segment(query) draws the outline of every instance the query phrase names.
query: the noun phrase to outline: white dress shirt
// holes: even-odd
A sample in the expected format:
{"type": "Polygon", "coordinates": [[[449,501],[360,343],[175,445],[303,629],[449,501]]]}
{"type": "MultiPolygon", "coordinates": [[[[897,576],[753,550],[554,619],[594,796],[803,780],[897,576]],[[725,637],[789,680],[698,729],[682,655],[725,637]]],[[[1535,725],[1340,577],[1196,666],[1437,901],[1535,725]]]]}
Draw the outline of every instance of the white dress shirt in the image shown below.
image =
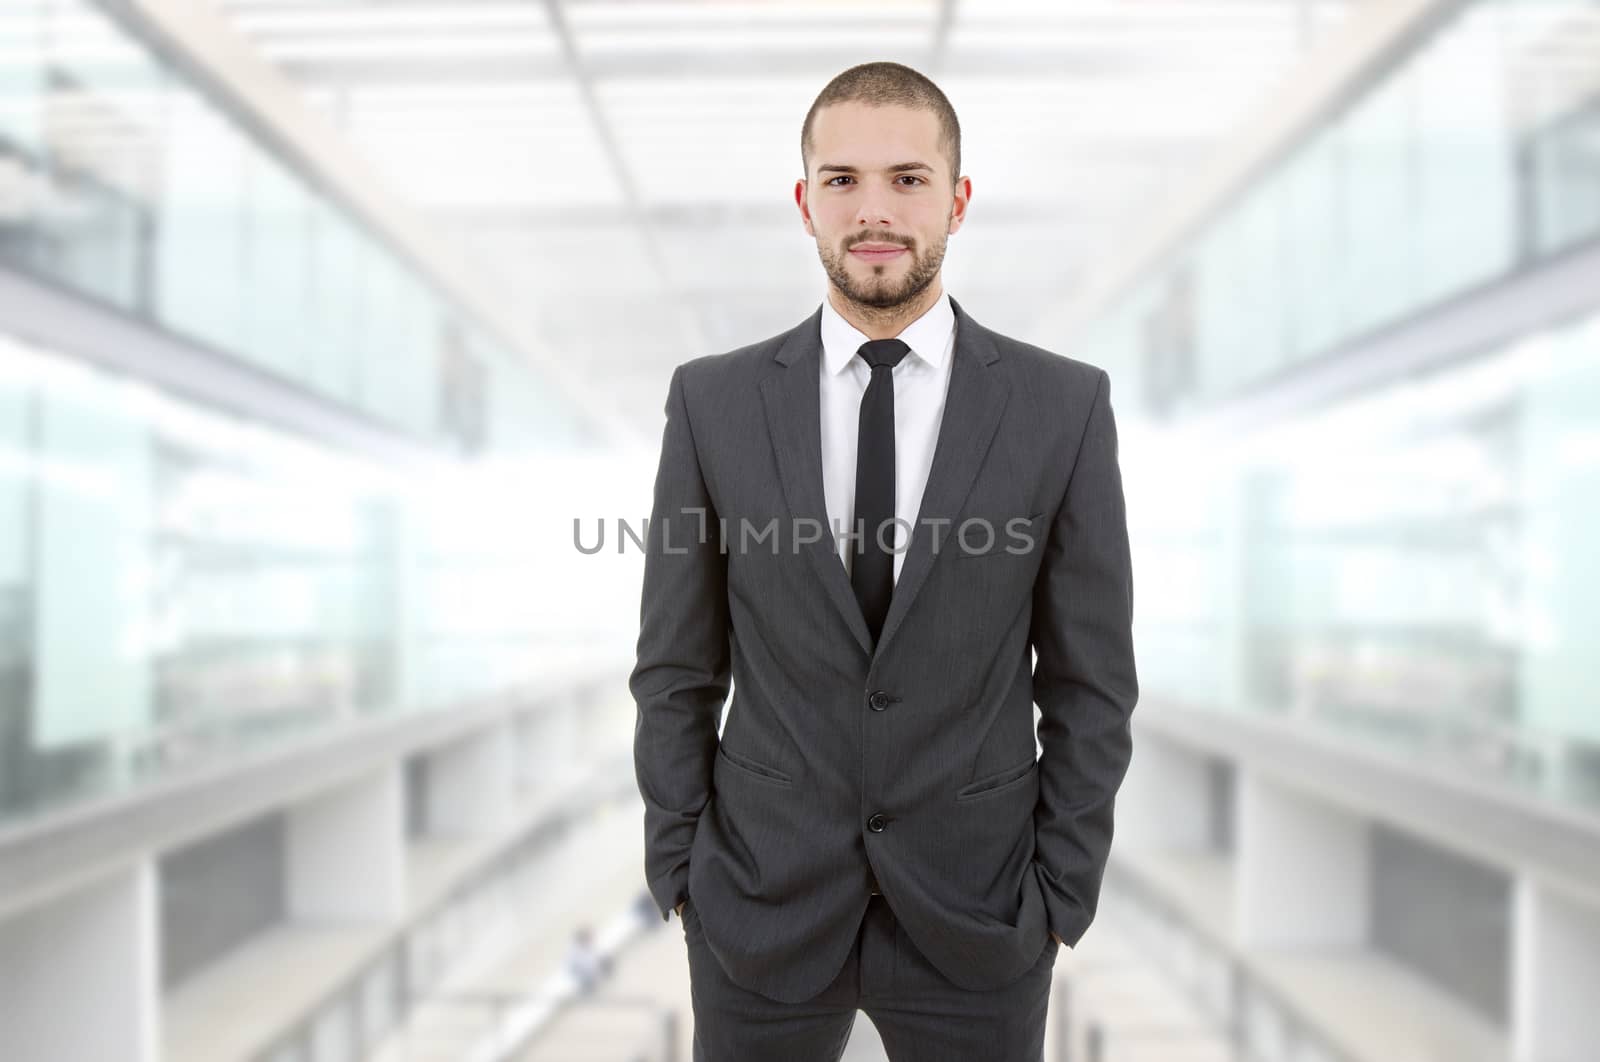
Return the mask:
{"type": "MultiPolygon", "coordinates": [[[[897,335],[911,350],[891,372],[894,390],[895,466],[895,528],[884,536],[894,542],[893,577],[899,579],[909,534],[917,519],[938,436],[951,373],[955,320],[947,293],[897,335]]],[[[840,557],[849,573],[857,540],[843,537],[841,532],[855,530],[855,487],[860,404],[873,370],[856,352],[870,338],[842,317],[825,295],[820,327],[823,350],[820,374],[821,445],[825,502],[840,557]]]]}

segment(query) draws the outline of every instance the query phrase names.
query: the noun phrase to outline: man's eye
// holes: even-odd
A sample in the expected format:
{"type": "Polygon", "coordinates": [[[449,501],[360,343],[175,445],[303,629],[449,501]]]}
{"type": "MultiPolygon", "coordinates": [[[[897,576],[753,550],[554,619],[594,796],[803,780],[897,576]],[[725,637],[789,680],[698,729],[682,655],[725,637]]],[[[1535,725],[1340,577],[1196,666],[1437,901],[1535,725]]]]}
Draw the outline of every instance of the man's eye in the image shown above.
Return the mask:
{"type": "MultiPolygon", "coordinates": [[[[916,184],[925,183],[923,178],[908,174],[901,174],[896,180],[908,180],[916,184]]],[[[832,185],[837,181],[846,180],[853,180],[853,177],[846,175],[839,175],[826,181],[825,184],[832,185]]]]}

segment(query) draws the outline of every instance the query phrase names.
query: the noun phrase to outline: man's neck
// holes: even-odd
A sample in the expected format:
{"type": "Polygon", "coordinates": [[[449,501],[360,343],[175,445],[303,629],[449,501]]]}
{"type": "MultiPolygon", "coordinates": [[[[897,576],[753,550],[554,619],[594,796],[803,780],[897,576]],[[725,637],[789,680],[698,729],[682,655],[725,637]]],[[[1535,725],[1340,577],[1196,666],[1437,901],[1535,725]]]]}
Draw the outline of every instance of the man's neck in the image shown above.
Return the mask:
{"type": "Polygon", "coordinates": [[[841,317],[872,340],[894,338],[908,325],[919,318],[940,299],[944,297],[942,281],[929,286],[916,300],[898,306],[883,308],[861,305],[849,299],[830,283],[827,296],[831,304],[841,317]]]}

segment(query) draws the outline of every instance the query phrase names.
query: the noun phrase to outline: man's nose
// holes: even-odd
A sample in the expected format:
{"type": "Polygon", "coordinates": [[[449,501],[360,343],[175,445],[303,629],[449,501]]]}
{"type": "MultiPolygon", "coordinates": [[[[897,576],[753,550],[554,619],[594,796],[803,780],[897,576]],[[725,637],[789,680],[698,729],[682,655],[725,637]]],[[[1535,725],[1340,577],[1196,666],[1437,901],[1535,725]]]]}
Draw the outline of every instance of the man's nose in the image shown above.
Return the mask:
{"type": "Polygon", "coordinates": [[[858,215],[858,224],[873,227],[892,223],[892,214],[886,205],[878,203],[876,195],[863,197],[858,215]]]}

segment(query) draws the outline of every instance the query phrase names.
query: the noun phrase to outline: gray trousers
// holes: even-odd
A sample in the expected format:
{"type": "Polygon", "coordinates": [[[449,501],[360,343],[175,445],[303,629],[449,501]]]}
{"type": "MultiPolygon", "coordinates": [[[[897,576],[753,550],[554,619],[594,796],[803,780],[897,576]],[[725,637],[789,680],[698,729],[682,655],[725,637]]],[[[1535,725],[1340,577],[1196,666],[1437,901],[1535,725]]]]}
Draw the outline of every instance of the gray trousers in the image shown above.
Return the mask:
{"type": "Polygon", "coordinates": [[[835,980],[817,996],[800,1003],[782,1003],[731,982],[704,940],[693,900],[688,899],[681,914],[689,961],[694,1024],[693,1062],[837,1062],[848,1041],[858,1010],[864,1011],[878,1032],[890,1062],[1041,1062],[1048,1000],[1059,943],[1051,936],[1034,967],[1011,985],[979,993],[952,984],[917,950],[881,895],[872,896],[849,955],[835,980]]]}

